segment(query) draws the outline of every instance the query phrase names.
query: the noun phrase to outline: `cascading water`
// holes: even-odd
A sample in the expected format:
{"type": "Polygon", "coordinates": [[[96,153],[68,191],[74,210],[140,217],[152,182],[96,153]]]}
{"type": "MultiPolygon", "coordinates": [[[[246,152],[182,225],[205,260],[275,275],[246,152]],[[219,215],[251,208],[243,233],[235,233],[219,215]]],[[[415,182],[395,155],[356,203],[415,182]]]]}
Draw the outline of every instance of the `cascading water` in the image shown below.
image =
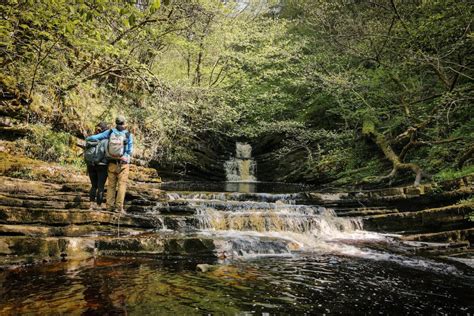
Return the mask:
{"type": "Polygon", "coordinates": [[[167,198],[158,203],[144,199],[136,202],[127,212],[145,212],[148,219],[156,219],[156,236],[149,231],[132,245],[125,238],[113,238],[114,245],[143,249],[154,260],[143,260],[137,257],[125,260],[97,259],[81,261],[81,268],[76,261],[66,260],[67,269],[56,265],[34,270],[16,269],[0,272],[0,314],[58,313],[63,314],[142,314],[147,312],[167,314],[234,314],[238,315],[301,314],[472,314],[472,271],[460,270],[451,265],[417,257],[398,247],[391,251],[383,246],[390,240],[382,235],[363,231],[360,220],[339,217],[330,209],[304,204],[306,193],[282,194],[178,191],[167,193],[167,198]],[[173,256],[173,249],[190,252],[194,257],[187,260],[160,260],[154,251],[148,252],[148,247],[155,249],[162,247],[173,256]],[[223,263],[210,267],[201,252],[207,256],[213,252],[212,262],[223,263]]]}
{"type": "Polygon", "coordinates": [[[187,231],[192,231],[212,238],[225,240],[229,243],[226,251],[229,256],[236,257],[254,255],[289,255],[295,251],[312,251],[328,245],[326,243],[338,238],[356,238],[362,228],[361,220],[354,218],[343,218],[337,217],[333,210],[315,206],[298,204],[303,198],[303,194],[233,193],[176,192],[168,194],[168,205],[161,205],[162,214],[174,208],[191,214],[187,220],[180,218],[181,224],[177,225],[187,231]],[[182,225],[186,221],[186,228],[182,225]]]}
{"type": "Polygon", "coordinates": [[[253,160],[251,155],[252,149],[251,145],[244,143],[236,142],[236,155],[224,163],[224,167],[226,172],[226,177],[227,181],[232,182],[255,182],[256,180],[255,174],[256,168],[256,162],[253,160]]]}

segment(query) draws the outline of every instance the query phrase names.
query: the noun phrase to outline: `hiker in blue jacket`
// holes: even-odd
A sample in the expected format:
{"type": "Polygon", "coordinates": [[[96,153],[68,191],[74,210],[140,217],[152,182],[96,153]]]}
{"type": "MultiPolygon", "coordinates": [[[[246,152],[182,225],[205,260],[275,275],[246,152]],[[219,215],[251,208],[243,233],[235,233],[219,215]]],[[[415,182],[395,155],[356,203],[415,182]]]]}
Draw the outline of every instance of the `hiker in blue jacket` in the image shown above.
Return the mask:
{"type": "Polygon", "coordinates": [[[108,160],[108,180],[106,206],[108,211],[124,212],[124,202],[128,177],[130,160],[133,152],[133,136],[126,128],[126,122],[124,116],[118,116],[115,121],[117,127],[89,137],[85,140],[95,140],[99,141],[104,139],[108,139],[108,143],[106,152],[106,156],[108,160]]]}

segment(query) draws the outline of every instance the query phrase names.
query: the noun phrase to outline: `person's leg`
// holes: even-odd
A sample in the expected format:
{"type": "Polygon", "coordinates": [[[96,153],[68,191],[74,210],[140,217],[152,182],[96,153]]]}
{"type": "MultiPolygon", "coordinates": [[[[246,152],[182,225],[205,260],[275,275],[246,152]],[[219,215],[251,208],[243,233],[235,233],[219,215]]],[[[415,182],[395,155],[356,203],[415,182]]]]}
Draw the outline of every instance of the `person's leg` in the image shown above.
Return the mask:
{"type": "Polygon", "coordinates": [[[97,165],[98,173],[98,184],[97,182],[98,188],[97,193],[97,197],[96,202],[97,200],[97,205],[100,207],[103,201],[104,193],[104,189],[105,183],[107,179],[108,167],[107,165],[99,165],[98,167],[97,165]]]}
{"type": "Polygon", "coordinates": [[[106,202],[106,206],[108,211],[113,211],[113,210],[115,206],[116,195],[117,177],[117,169],[121,166],[114,163],[109,163],[108,166],[108,182],[107,189],[106,202]]]}
{"type": "Polygon", "coordinates": [[[95,200],[97,188],[97,183],[98,175],[97,171],[96,166],[94,166],[88,165],[87,168],[88,173],[91,183],[91,188],[89,192],[89,194],[90,202],[94,202],[95,200]]]}
{"type": "Polygon", "coordinates": [[[120,171],[118,175],[118,184],[117,195],[115,204],[117,209],[119,212],[123,212],[124,201],[125,197],[128,178],[129,172],[129,164],[121,164],[120,167],[120,171]]]}

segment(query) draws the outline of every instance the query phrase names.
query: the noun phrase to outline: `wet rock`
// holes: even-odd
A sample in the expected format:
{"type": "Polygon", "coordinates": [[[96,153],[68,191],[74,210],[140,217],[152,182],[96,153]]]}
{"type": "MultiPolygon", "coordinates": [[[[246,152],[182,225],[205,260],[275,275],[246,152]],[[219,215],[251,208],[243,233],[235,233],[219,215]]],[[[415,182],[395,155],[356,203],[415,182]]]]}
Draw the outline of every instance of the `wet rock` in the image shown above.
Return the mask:
{"type": "Polygon", "coordinates": [[[436,255],[436,256],[452,254],[459,254],[467,251],[470,245],[468,241],[452,242],[448,243],[416,242],[407,241],[403,243],[411,247],[410,251],[417,254],[426,255],[432,255],[430,256],[436,255]]]}
{"type": "Polygon", "coordinates": [[[89,238],[57,238],[49,237],[45,238],[15,237],[0,237],[0,257],[5,261],[4,259],[13,256],[25,262],[48,260],[61,260],[64,256],[65,253],[68,258],[79,259],[90,257],[94,251],[94,244],[89,238]]]}
{"type": "Polygon", "coordinates": [[[394,213],[398,213],[398,209],[391,209],[380,207],[363,207],[361,208],[341,208],[335,209],[336,214],[340,217],[352,217],[361,216],[376,215],[394,213]]]}
{"type": "Polygon", "coordinates": [[[154,234],[141,236],[131,237],[132,236],[117,238],[101,238],[96,240],[96,247],[100,255],[127,256],[141,256],[164,257],[196,257],[217,258],[216,245],[212,239],[200,237],[191,237],[183,235],[173,236],[154,234]]]}
{"type": "Polygon", "coordinates": [[[429,209],[413,212],[407,212],[368,216],[363,218],[364,228],[370,230],[386,232],[433,232],[443,230],[450,230],[458,228],[468,228],[473,226],[473,223],[468,221],[466,215],[473,211],[473,205],[468,204],[462,205],[454,205],[445,207],[429,209]]]}
{"type": "Polygon", "coordinates": [[[405,193],[403,188],[389,188],[377,191],[371,194],[377,195],[381,197],[392,196],[403,196],[405,193]]]}
{"type": "Polygon", "coordinates": [[[157,227],[151,218],[126,214],[119,216],[115,213],[96,211],[69,209],[71,210],[56,210],[34,209],[19,207],[0,206],[0,223],[7,224],[42,224],[55,226],[59,225],[82,224],[99,224],[116,225],[120,222],[120,225],[132,227],[152,228],[157,227]]]}
{"type": "Polygon", "coordinates": [[[211,271],[216,270],[218,267],[214,265],[206,264],[197,264],[196,267],[196,271],[205,273],[211,271]]]}
{"type": "Polygon", "coordinates": [[[416,241],[431,242],[449,242],[468,241],[472,244],[474,244],[474,228],[467,228],[469,229],[454,230],[432,233],[418,234],[402,236],[401,239],[404,240],[416,241]]]}
{"type": "Polygon", "coordinates": [[[168,255],[173,256],[178,256],[189,255],[197,256],[216,257],[216,246],[213,239],[208,238],[192,237],[185,237],[187,238],[173,239],[166,240],[165,245],[165,251],[168,255]]]}
{"type": "Polygon", "coordinates": [[[124,255],[129,254],[136,255],[140,253],[153,254],[162,254],[164,250],[164,245],[163,238],[157,237],[130,237],[126,238],[110,238],[100,239],[96,241],[96,247],[99,252],[106,254],[122,254],[124,255]]]}
{"type": "Polygon", "coordinates": [[[424,193],[423,188],[424,187],[408,187],[404,189],[406,196],[418,196],[424,193]]]}

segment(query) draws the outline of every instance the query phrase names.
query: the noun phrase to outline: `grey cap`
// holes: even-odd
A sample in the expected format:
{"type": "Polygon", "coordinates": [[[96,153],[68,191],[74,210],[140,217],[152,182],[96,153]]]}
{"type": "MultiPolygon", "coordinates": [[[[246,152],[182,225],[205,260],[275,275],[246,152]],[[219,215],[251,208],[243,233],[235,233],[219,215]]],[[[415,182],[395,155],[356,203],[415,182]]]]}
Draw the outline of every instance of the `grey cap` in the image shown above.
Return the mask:
{"type": "Polygon", "coordinates": [[[119,116],[116,117],[115,122],[117,125],[121,125],[125,124],[126,121],[124,116],[119,115],[119,116]]]}

